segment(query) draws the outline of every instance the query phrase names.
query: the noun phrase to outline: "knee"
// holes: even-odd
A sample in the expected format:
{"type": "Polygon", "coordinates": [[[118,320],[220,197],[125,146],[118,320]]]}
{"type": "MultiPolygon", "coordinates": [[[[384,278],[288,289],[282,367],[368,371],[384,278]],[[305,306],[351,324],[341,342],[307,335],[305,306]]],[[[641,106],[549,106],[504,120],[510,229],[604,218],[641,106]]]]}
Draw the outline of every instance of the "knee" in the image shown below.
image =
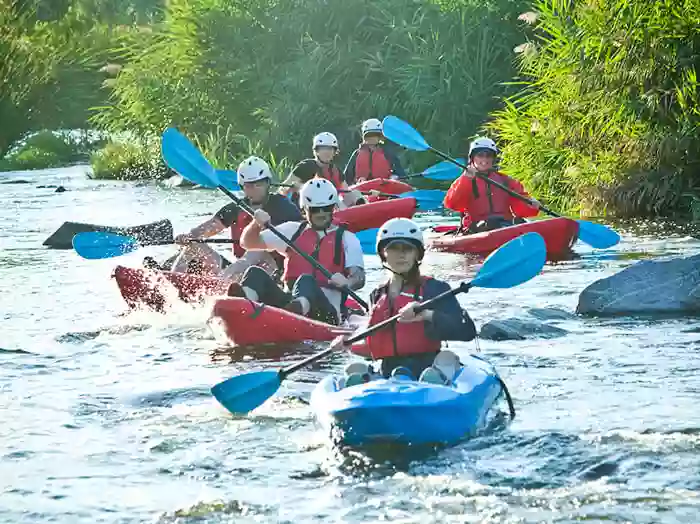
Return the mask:
{"type": "Polygon", "coordinates": [[[240,282],[242,285],[253,288],[259,287],[262,283],[263,286],[265,282],[270,279],[269,275],[262,268],[255,266],[250,266],[244,272],[240,282]]]}

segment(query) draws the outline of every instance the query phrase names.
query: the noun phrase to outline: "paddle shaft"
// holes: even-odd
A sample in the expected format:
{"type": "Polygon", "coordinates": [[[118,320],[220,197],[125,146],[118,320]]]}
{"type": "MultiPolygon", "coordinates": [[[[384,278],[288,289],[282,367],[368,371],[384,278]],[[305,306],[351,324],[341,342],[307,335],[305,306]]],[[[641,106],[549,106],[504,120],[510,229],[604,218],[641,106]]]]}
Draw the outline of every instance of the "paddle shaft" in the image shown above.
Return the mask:
{"type": "MultiPolygon", "coordinates": [[[[330,280],[333,276],[327,269],[322,266],[312,257],[308,254],[302,251],[292,242],[275,228],[272,224],[268,223],[267,228],[274,234],[283,241],[291,248],[330,280]]],[[[238,206],[252,217],[254,217],[254,211],[244,202],[223,186],[219,185],[217,188],[234,201],[238,206]]],[[[368,304],[352,290],[346,287],[344,290],[366,310],[370,310],[368,304]]]]}
{"type": "MultiPolygon", "coordinates": [[[[531,204],[531,200],[512,190],[508,187],[500,183],[490,179],[489,177],[477,171],[475,175],[490,184],[504,191],[510,195],[521,200],[526,203],[531,204]]],[[[430,146],[429,149],[438,156],[467,171],[467,166],[446,154],[430,146]]],[[[561,217],[563,216],[553,211],[541,204],[539,204],[539,209],[548,214],[555,217],[561,217]]]]}
{"type": "MultiPolygon", "coordinates": [[[[420,304],[414,308],[414,312],[418,313],[426,309],[437,302],[447,297],[454,296],[458,294],[468,292],[471,287],[471,283],[463,283],[458,286],[442,293],[420,304]]],[[[290,374],[303,368],[329,355],[335,351],[335,348],[329,348],[323,351],[309,357],[300,362],[280,370],[280,380],[282,380],[290,374]]],[[[382,329],[397,322],[401,315],[397,314],[362,331],[345,340],[348,345],[357,342],[366,338],[377,331],[382,329]]]]}

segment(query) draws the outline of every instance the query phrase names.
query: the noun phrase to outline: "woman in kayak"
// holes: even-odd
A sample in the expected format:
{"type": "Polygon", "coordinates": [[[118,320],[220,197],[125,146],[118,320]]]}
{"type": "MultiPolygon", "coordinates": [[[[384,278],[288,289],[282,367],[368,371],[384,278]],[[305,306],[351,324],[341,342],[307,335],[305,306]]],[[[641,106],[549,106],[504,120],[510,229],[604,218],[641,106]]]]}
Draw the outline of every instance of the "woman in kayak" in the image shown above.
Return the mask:
{"type": "Polygon", "coordinates": [[[242,246],[249,251],[275,251],[284,257],[283,290],[266,272],[253,266],[247,270],[239,284],[231,284],[228,295],[244,297],[336,325],[342,321],[345,298],[344,287],[354,290],[362,288],[365,282],[363,253],[358,238],[352,233],[332,224],[333,212],[338,202],[338,193],[332,183],[322,178],[313,178],[304,185],[300,192],[300,201],[306,221],[294,221],[281,224],[275,228],[295,244],[299,249],[315,258],[319,264],[331,273],[332,278],[328,279],[272,232],[262,230],[270,221],[270,215],[263,210],[256,211],[254,221],[244,229],[241,239],[242,246]]]}
{"type": "MultiPolygon", "coordinates": [[[[277,270],[277,262],[270,254],[262,252],[247,252],[240,244],[240,238],[243,230],[252,220],[251,216],[239,209],[235,203],[231,202],[223,207],[211,218],[187,232],[175,237],[175,241],[183,246],[172,266],[172,271],[193,273],[205,275],[218,275],[226,278],[237,279],[249,267],[253,265],[261,266],[271,273],[277,270]],[[206,238],[220,233],[229,227],[233,245],[233,254],[237,260],[232,263],[207,244],[192,242],[193,239],[206,238]]],[[[261,209],[268,213],[273,225],[301,219],[301,214],[294,204],[282,196],[268,192],[273,178],[269,165],[259,157],[252,156],[242,161],[238,168],[238,182],[244,193],[244,201],[254,209],[261,209]]]]}
{"type": "Polygon", "coordinates": [[[385,144],[381,121],[375,118],[364,121],[361,127],[362,137],[362,143],[352,154],[345,168],[345,180],[349,185],[374,179],[397,179],[405,177],[405,173],[398,158],[385,144]]]}
{"type": "Polygon", "coordinates": [[[495,141],[482,136],[470,143],[468,169],[452,183],[444,200],[444,207],[462,214],[462,225],[459,232],[472,233],[493,230],[524,222],[524,218],[537,216],[539,209],[539,203],[528,195],[521,183],[504,174],[497,171],[494,166],[498,151],[495,141]],[[529,204],[490,184],[475,174],[480,173],[492,180],[505,186],[529,200],[529,204]]]}
{"type": "Polygon", "coordinates": [[[297,164],[283,183],[283,187],[279,190],[279,194],[286,196],[291,192],[294,200],[298,202],[298,192],[302,185],[315,177],[323,178],[331,182],[336,189],[343,192],[342,208],[364,202],[360,193],[349,190],[345,178],[333,161],[339,153],[338,139],[333,133],[323,132],[315,136],[312,143],[314,158],[304,160],[297,164]],[[288,185],[293,187],[285,187],[288,185]]]}
{"type": "MultiPolygon", "coordinates": [[[[377,240],[377,252],[389,275],[389,279],[370,294],[371,306],[369,327],[395,315],[401,314],[398,322],[371,335],[362,343],[351,346],[352,353],[377,360],[381,359],[380,374],[385,377],[402,374],[432,382],[446,382],[453,379],[441,371],[440,366],[434,365],[441,350],[441,341],[453,340],[470,341],[476,337],[476,328],[468,314],[460,305],[454,296],[446,297],[418,314],[413,310],[420,302],[434,297],[450,289],[448,284],[437,279],[421,275],[420,265],[424,255],[423,235],[416,223],[407,218],[396,218],[388,221],[380,228],[377,240]]],[[[368,379],[369,368],[359,369],[358,363],[353,363],[345,372],[368,379]]],[[[350,335],[342,335],[332,342],[338,349],[350,335]]],[[[346,385],[351,385],[353,381],[347,376],[346,385]]]]}

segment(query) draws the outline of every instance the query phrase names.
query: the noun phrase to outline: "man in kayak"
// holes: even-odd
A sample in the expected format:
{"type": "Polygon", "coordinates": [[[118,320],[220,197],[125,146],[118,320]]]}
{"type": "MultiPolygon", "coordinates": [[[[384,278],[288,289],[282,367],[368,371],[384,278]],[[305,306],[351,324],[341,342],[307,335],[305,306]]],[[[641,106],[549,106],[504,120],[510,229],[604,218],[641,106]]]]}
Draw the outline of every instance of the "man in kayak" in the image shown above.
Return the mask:
{"type": "Polygon", "coordinates": [[[398,158],[385,144],[381,121],[375,118],[364,121],[361,127],[362,137],[362,143],[352,154],[345,168],[345,180],[349,185],[374,179],[397,179],[405,177],[405,173],[398,158]]]}
{"type": "Polygon", "coordinates": [[[339,192],[344,195],[339,207],[348,207],[365,201],[358,191],[350,191],[343,175],[337,166],[333,162],[339,152],[338,139],[333,133],[323,132],[315,136],[312,143],[314,158],[306,159],[297,164],[283,183],[283,187],[279,190],[279,194],[286,196],[291,192],[294,200],[298,202],[298,191],[303,184],[315,177],[323,178],[331,182],[339,192]],[[293,187],[285,187],[288,185],[293,187]]]}
{"type": "MultiPolygon", "coordinates": [[[[381,359],[380,372],[382,376],[387,377],[399,374],[430,382],[448,383],[453,377],[447,369],[458,365],[452,352],[441,352],[441,341],[453,340],[470,341],[476,337],[476,329],[472,320],[454,296],[447,297],[417,314],[414,309],[418,303],[434,297],[450,289],[449,284],[434,278],[422,275],[420,269],[425,250],[422,232],[416,223],[407,218],[396,218],[388,221],[380,228],[377,238],[377,252],[388,274],[388,280],[372,291],[370,296],[371,306],[368,327],[400,313],[400,319],[397,323],[376,332],[361,343],[350,347],[353,353],[376,360],[381,359]]],[[[355,362],[346,368],[346,386],[368,379],[370,370],[367,364],[355,362]]],[[[349,335],[342,335],[331,343],[339,349],[349,335]]]]}
{"type": "MultiPolygon", "coordinates": [[[[172,271],[195,273],[205,275],[218,275],[222,277],[234,279],[241,276],[246,269],[253,265],[259,265],[271,273],[277,270],[277,262],[270,254],[262,252],[247,252],[240,244],[240,238],[243,230],[253,219],[235,204],[231,202],[223,207],[211,218],[187,232],[175,237],[175,241],[183,246],[172,267],[172,271]],[[192,242],[193,239],[206,238],[220,233],[229,227],[233,245],[233,251],[236,261],[232,263],[213,249],[208,244],[192,242]]],[[[244,201],[254,209],[261,209],[268,213],[273,225],[302,219],[297,207],[283,196],[269,193],[273,175],[267,162],[255,155],[243,160],[238,168],[238,182],[244,193],[244,201]]]]}
{"type": "Polygon", "coordinates": [[[504,174],[497,171],[494,167],[498,149],[494,141],[485,137],[475,139],[470,145],[468,169],[461,174],[451,185],[444,200],[444,207],[462,214],[462,225],[459,232],[472,233],[492,230],[524,222],[524,218],[537,216],[539,209],[539,203],[530,197],[519,182],[504,174]],[[476,176],[477,172],[482,173],[488,178],[505,186],[529,200],[529,204],[511,195],[476,176]]]}
{"type": "Polygon", "coordinates": [[[323,178],[313,178],[304,185],[300,192],[300,201],[306,221],[292,221],[280,225],[275,228],[295,244],[300,250],[310,255],[333,276],[330,280],[320,273],[306,260],[270,231],[262,230],[270,221],[270,215],[262,209],[255,212],[255,220],[244,229],[241,239],[242,246],[249,251],[276,251],[284,257],[284,289],[277,285],[270,276],[259,268],[252,267],[247,270],[239,284],[234,283],[229,290],[229,296],[240,296],[336,325],[342,321],[345,298],[344,288],[355,290],[362,288],[365,282],[364,263],[360,242],[354,234],[332,224],[332,216],[338,202],[338,194],[333,184],[323,178]]]}

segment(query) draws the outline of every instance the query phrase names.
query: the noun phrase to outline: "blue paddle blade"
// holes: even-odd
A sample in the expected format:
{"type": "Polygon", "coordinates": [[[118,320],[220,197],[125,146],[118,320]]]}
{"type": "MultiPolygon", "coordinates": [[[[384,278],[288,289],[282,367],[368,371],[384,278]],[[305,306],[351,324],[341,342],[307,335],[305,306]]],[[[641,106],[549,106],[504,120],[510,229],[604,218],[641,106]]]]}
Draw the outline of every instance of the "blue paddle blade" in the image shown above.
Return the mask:
{"type": "Polygon", "coordinates": [[[120,256],[136,250],[141,246],[136,239],[107,232],[82,232],[75,235],[71,241],[75,250],[81,257],[92,260],[110,258],[120,256]]]}
{"type": "Polygon", "coordinates": [[[546,247],[544,239],[539,233],[530,232],[509,241],[488,256],[476,276],[471,282],[471,286],[486,288],[511,288],[531,279],[540,273],[546,261],[546,247]]]}
{"type": "Polygon", "coordinates": [[[218,183],[230,191],[240,191],[241,187],[238,183],[238,175],[236,171],[230,170],[222,170],[216,169],[216,174],[218,183]]]}
{"type": "Polygon", "coordinates": [[[265,371],[250,372],[232,377],[214,386],[211,390],[216,400],[232,413],[237,414],[245,414],[260,406],[277,391],[281,383],[279,371],[275,370],[263,370],[265,371]]]}
{"type": "Polygon", "coordinates": [[[425,151],[431,148],[420,133],[407,123],[395,116],[390,115],[383,118],[383,135],[390,140],[408,149],[419,151],[425,151]]]}
{"type": "Polygon", "coordinates": [[[400,197],[412,197],[416,199],[419,207],[419,211],[425,212],[438,210],[442,208],[446,192],[441,190],[418,190],[410,192],[402,193],[400,197]]]}
{"type": "MultiPolygon", "coordinates": [[[[455,180],[461,173],[461,168],[448,161],[444,161],[436,164],[424,171],[423,176],[432,180],[439,181],[448,181],[455,180]]],[[[456,159],[459,163],[466,164],[465,159],[461,158],[456,159]]]]}
{"type": "Polygon", "coordinates": [[[373,229],[368,229],[355,233],[355,234],[360,241],[361,246],[364,254],[377,254],[376,247],[376,240],[379,229],[377,228],[371,228],[373,229]]]}
{"type": "Polygon", "coordinates": [[[578,239],[595,248],[604,249],[617,245],[620,241],[620,235],[609,227],[591,222],[582,220],[577,220],[579,227],[578,239]]]}
{"type": "Polygon", "coordinates": [[[162,156],[167,166],[194,184],[209,188],[217,188],[218,182],[216,171],[201,153],[184,135],[174,128],[169,128],[163,133],[162,140],[162,156]]]}

